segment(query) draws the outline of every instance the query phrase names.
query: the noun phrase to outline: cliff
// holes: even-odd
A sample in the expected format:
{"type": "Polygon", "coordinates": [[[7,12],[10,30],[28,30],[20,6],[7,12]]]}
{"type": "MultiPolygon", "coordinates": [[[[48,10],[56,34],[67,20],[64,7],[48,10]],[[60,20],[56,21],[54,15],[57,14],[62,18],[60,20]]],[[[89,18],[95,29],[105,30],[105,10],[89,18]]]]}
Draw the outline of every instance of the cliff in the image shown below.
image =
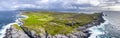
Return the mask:
{"type": "MultiPolygon", "coordinates": [[[[89,30],[86,29],[89,28],[93,26],[99,25],[99,24],[104,22],[104,19],[102,18],[103,14],[102,13],[90,14],[75,14],[73,13],[69,14],[67,13],[68,14],[65,13],[60,14],[62,13],[56,13],[58,14],[52,13],[53,14],[49,13],[44,13],[44,14],[42,13],[44,12],[40,13],[39,14],[43,14],[41,15],[39,16],[44,16],[45,15],[45,17],[40,17],[39,19],[40,21],[39,22],[33,19],[35,15],[34,16],[32,12],[32,16],[33,15],[32,17],[30,13],[24,13],[24,15],[28,14],[26,15],[30,17],[26,20],[27,19],[23,19],[23,23],[25,23],[21,26],[19,27],[13,26],[15,25],[11,26],[11,28],[6,30],[6,34],[4,35],[7,35],[3,38],[88,38],[90,35],[89,30]],[[31,20],[31,19],[35,21],[30,22],[32,21],[28,21],[31,20]],[[48,16],[45,14],[47,14],[51,14],[48,16]],[[53,16],[53,17],[51,17],[49,16],[53,16]],[[66,21],[67,18],[68,21],[66,21]],[[31,17],[33,18],[30,18],[31,17]],[[53,18],[54,16],[54,19],[53,18]],[[68,22],[69,21],[71,22],[68,22]],[[43,25],[45,26],[42,26],[43,25]]],[[[38,14],[38,13],[37,12],[36,16],[38,14]]],[[[38,19],[37,16],[36,18],[38,19]]]]}
{"type": "Polygon", "coordinates": [[[10,27],[10,28],[6,30],[6,35],[5,33],[6,36],[2,38],[31,38],[26,34],[25,34],[23,30],[19,28],[19,29],[15,27],[20,27],[16,25],[18,24],[16,24],[10,27]]]}

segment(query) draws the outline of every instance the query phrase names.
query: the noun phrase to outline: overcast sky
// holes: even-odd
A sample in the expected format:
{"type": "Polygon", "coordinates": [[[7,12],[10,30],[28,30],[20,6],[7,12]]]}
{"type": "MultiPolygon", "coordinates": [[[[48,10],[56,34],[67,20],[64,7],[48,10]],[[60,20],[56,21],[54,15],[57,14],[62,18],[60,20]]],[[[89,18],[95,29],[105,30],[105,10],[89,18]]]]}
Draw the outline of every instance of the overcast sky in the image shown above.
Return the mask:
{"type": "Polygon", "coordinates": [[[0,0],[0,10],[15,10],[23,8],[31,8],[44,9],[83,9],[92,10],[90,9],[95,10],[106,10],[110,9],[108,10],[119,11],[120,9],[120,0],[0,0]]]}

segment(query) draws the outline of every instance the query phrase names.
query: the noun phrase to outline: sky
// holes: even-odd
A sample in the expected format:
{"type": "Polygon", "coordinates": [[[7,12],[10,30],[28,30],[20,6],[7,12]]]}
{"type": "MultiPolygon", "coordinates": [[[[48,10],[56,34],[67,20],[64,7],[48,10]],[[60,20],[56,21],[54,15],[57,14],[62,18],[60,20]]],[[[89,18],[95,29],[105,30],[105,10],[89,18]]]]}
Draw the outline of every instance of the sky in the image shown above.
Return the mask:
{"type": "Polygon", "coordinates": [[[119,11],[120,9],[120,0],[0,0],[0,10],[16,10],[20,9],[29,8],[44,9],[80,9],[93,10],[106,10],[119,11]]]}

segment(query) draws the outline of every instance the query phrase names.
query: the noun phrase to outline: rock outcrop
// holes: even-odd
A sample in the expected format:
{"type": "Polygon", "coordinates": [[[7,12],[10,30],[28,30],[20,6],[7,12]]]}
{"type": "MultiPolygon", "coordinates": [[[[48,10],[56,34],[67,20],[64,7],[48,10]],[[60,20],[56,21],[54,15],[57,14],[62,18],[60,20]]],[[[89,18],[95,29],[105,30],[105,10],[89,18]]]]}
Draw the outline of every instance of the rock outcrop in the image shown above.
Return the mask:
{"type": "Polygon", "coordinates": [[[31,38],[26,34],[25,34],[23,30],[19,30],[15,28],[12,26],[10,28],[6,30],[6,35],[5,33],[6,36],[2,38],[31,38]]]}
{"type": "Polygon", "coordinates": [[[40,34],[37,34],[35,31],[31,30],[30,29],[23,26],[19,26],[23,29],[21,30],[15,29],[15,28],[11,26],[11,28],[6,30],[6,34],[4,35],[7,35],[3,38],[88,38],[90,35],[89,30],[86,29],[89,28],[93,26],[100,25],[100,23],[103,23],[104,21],[103,17],[102,19],[103,13],[101,13],[98,19],[93,21],[93,22],[83,26],[78,27],[78,28],[75,29],[79,31],[75,32],[73,32],[65,35],[61,34],[57,34],[53,36],[49,34],[45,31],[40,34]]]}

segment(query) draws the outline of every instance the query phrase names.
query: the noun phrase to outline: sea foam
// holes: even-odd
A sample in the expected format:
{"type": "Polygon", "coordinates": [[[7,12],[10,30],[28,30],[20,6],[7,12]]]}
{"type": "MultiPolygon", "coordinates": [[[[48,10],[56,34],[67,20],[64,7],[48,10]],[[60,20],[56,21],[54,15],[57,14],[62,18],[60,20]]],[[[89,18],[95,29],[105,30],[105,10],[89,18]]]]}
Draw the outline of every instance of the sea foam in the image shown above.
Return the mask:
{"type": "Polygon", "coordinates": [[[17,24],[17,22],[12,22],[14,23],[10,23],[5,26],[4,25],[0,31],[1,35],[0,34],[0,38],[3,38],[5,36],[6,30],[6,29],[10,28],[11,25],[17,24]]]}
{"type": "Polygon", "coordinates": [[[7,24],[5,27],[4,25],[0,31],[1,35],[0,34],[0,38],[3,38],[5,36],[6,30],[10,28],[12,26],[10,25],[18,24],[19,26],[23,24],[20,20],[22,19],[20,18],[28,18],[28,16],[22,15],[17,15],[18,17],[15,21],[15,22],[7,24]]]}
{"type": "Polygon", "coordinates": [[[110,23],[108,21],[105,17],[104,15],[103,17],[105,21],[106,22],[102,23],[99,25],[89,28],[89,29],[91,32],[90,31],[91,34],[89,38],[100,38],[99,35],[102,35],[106,33],[105,29],[105,25],[110,23]]]}

